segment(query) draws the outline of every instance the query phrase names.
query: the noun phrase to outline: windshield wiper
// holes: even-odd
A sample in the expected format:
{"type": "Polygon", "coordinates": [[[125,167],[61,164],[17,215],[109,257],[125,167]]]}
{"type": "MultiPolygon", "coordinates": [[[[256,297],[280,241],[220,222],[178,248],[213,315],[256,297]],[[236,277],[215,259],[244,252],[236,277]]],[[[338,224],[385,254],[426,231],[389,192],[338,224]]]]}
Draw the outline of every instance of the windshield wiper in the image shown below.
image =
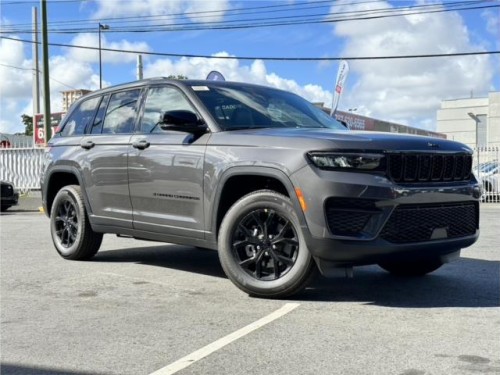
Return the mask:
{"type": "Polygon", "coordinates": [[[262,129],[269,128],[273,128],[275,127],[265,126],[239,126],[237,127],[228,127],[224,129],[225,131],[242,130],[247,130],[262,129]]]}

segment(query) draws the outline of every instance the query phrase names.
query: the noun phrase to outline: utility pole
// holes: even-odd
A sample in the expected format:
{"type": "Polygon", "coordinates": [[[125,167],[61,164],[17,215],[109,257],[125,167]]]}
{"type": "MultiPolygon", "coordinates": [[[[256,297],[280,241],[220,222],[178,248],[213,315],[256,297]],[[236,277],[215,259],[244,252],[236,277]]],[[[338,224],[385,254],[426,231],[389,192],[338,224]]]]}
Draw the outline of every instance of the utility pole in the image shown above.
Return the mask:
{"type": "Polygon", "coordinates": [[[45,143],[49,143],[48,142],[52,135],[51,122],[50,97],[49,72],[48,38],[47,21],[47,7],[46,0],[41,0],[42,29],[42,40],[43,62],[43,73],[44,113],[44,127],[45,143]]]}
{"type": "Polygon", "coordinates": [[[109,25],[107,25],[99,23],[98,26],[98,30],[99,48],[98,46],[99,54],[99,88],[102,89],[102,64],[101,45],[101,30],[109,30],[109,25]]]}
{"type": "Polygon", "coordinates": [[[40,105],[39,82],[39,64],[38,41],[38,19],[37,8],[33,6],[32,10],[33,30],[33,45],[32,49],[33,73],[33,83],[32,87],[33,105],[33,119],[36,114],[40,113],[40,105]]]}
{"type": "Polygon", "coordinates": [[[143,78],[143,70],[142,55],[138,55],[137,58],[137,78],[138,80],[142,80],[143,78]]]}

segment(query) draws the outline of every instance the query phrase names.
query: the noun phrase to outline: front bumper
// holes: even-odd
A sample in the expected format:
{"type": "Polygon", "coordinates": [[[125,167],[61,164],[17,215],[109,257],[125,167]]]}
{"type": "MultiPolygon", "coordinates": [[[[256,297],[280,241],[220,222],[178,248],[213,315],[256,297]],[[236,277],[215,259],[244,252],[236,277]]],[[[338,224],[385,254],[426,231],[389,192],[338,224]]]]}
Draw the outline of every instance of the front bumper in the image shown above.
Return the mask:
{"type": "Polygon", "coordinates": [[[19,195],[19,193],[18,192],[14,192],[12,195],[8,196],[1,196],[1,206],[11,206],[18,205],[19,195]]]}
{"type": "Polygon", "coordinates": [[[308,207],[304,215],[302,231],[309,250],[315,258],[344,266],[371,264],[378,263],[386,259],[444,256],[475,243],[479,234],[479,209],[480,187],[476,180],[432,184],[396,185],[384,176],[361,173],[325,171],[308,166],[295,173],[292,177],[294,185],[302,190],[308,207]]]}

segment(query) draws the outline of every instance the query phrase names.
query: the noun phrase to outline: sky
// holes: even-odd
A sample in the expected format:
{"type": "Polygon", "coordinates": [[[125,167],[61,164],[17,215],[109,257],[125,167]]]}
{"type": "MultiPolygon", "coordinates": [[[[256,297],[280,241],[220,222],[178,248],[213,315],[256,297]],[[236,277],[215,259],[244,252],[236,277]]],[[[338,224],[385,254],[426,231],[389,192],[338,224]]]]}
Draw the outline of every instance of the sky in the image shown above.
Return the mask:
{"type": "MultiPolygon", "coordinates": [[[[51,109],[52,113],[61,111],[62,103],[61,91],[76,89],[99,89],[99,23],[108,25],[109,29],[101,31],[101,48],[121,51],[102,51],[103,87],[135,80],[137,55],[143,51],[144,78],[157,76],[182,75],[192,79],[204,79],[211,70],[218,70],[229,80],[256,83],[292,91],[313,102],[321,102],[330,107],[340,57],[349,60],[350,71],[339,105],[339,109],[384,120],[436,131],[436,112],[442,100],[486,96],[489,91],[500,91],[500,54],[394,59],[354,59],[361,57],[412,56],[496,51],[500,51],[500,0],[393,1],[363,0],[316,1],[152,0],[47,0],[51,109]],[[333,60],[291,61],[285,58],[329,58],[333,60]],[[87,45],[88,49],[70,47],[87,45]],[[281,58],[277,62],[265,58],[281,58]]],[[[0,133],[24,132],[21,114],[33,115],[32,96],[33,68],[31,20],[34,6],[40,11],[40,1],[20,0],[0,0],[0,133]]]]}

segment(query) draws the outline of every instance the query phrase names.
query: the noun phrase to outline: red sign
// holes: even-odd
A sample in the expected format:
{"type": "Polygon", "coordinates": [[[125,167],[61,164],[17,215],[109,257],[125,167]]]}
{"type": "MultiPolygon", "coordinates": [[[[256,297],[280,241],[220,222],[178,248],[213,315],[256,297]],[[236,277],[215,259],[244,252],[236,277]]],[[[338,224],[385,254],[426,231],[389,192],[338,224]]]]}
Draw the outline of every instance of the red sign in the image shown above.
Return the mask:
{"type": "MultiPolygon", "coordinates": [[[[45,145],[49,141],[45,139],[44,118],[43,114],[36,114],[33,119],[34,127],[34,141],[35,145],[45,145]]],[[[59,112],[57,113],[52,113],[50,120],[50,125],[52,129],[52,134],[54,134],[57,127],[61,121],[65,113],[66,112],[59,112]]]]}

